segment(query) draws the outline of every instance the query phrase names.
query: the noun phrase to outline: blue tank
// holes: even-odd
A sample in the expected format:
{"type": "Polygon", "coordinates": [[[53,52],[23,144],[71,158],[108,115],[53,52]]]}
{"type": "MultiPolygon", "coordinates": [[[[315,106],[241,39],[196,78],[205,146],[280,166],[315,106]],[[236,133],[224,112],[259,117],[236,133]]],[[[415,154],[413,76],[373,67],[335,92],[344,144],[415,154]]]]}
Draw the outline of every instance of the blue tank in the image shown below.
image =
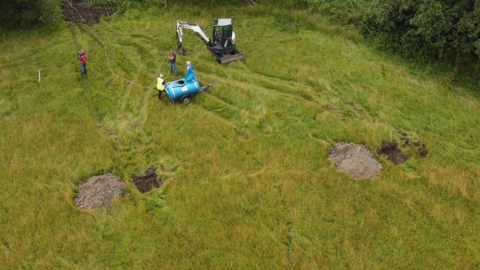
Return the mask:
{"type": "Polygon", "coordinates": [[[195,75],[194,67],[191,63],[188,67],[186,77],[183,79],[171,82],[166,86],[165,90],[167,95],[172,102],[177,99],[180,99],[184,103],[189,103],[194,95],[199,92],[201,88],[195,75]],[[183,95],[185,97],[182,99],[183,95]]]}
{"type": "Polygon", "coordinates": [[[167,85],[165,89],[166,93],[170,100],[175,100],[180,98],[185,95],[189,94],[194,95],[201,89],[200,85],[196,79],[195,80],[191,80],[187,82],[186,81],[185,79],[179,79],[181,80],[174,81],[167,85]]]}

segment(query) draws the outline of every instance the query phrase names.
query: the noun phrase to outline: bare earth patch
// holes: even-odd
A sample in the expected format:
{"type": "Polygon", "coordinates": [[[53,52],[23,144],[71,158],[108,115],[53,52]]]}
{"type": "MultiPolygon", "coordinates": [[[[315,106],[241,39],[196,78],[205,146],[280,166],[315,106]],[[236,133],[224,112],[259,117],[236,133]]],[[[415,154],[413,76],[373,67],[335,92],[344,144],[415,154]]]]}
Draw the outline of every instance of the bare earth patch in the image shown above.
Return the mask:
{"type": "Polygon", "coordinates": [[[423,158],[427,157],[428,152],[425,148],[425,144],[417,138],[416,140],[412,139],[408,134],[401,132],[399,132],[400,136],[401,134],[400,143],[397,143],[397,141],[383,141],[380,147],[377,151],[377,153],[396,165],[404,164],[409,158],[417,156],[414,153],[418,151],[418,157],[423,158]]]}
{"type": "Polygon", "coordinates": [[[92,177],[79,186],[79,191],[75,200],[79,207],[83,209],[91,209],[103,207],[108,207],[112,204],[116,197],[125,197],[125,183],[121,181],[118,176],[110,174],[101,175],[92,177]]]}
{"type": "Polygon", "coordinates": [[[154,188],[158,188],[162,186],[163,184],[162,180],[157,176],[156,171],[157,169],[154,167],[147,170],[144,175],[137,176],[133,176],[133,182],[134,184],[141,193],[145,193],[152,190],[154,188]]]}
{"type": "Polygon", "coordinates": [[[117,10],[110,8],[105,8],[91,7],[88,0],[68,0],[64,2],[64,16],[66,21],[77,23],[84,23],[88,25],[96,24],[100,22],[101,15],[108,16],[112,14],[117,10]]]}
{"type": "Polygon", "coordinates": [[[394,142],[383,141],[381,147],[378,151],[378,155],[379,154],[385,157],[390,161],[397,165],[402,164],[406,162],[408,158],[404,155],[398,147],[398,146],[397,142],[393,141],[394,142]]]}
{"type": "Polygon", "coordinates": [[[380,171],[381,165],[374,157],[373,153],[368,150],[364,145],[359,145],[351,143],[336,143],[336,147],[332,148],[330,151],[329,160],[334,162],[336,165],[338,170],[344,172],[354,179],[358,180],[361,179],[375,178],[380,171]]]}

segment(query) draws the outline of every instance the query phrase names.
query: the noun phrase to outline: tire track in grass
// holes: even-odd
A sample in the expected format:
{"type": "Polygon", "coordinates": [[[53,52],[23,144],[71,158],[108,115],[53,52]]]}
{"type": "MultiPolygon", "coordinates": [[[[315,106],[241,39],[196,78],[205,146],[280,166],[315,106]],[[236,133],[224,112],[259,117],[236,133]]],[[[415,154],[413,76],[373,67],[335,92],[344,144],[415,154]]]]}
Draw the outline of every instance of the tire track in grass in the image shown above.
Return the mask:
{"type": "MultiPolygon", "coordinates": [[[[243,109],[231,104],[216,96],[212,94],[208,93],[202,93],[205,97],[205,99],[213,99],[215,103],[224,105],[223,106],[223,108],[228,107],[230,111],[235,112],[232,114],[236,115],[240,115],[239,116],[240,119],[237,120],[232,117],[229,117],[222,114],[222,110],[214,110],[216,113],[223,117],[227,120],[233,123],[237,124],[241,123],[243,118],[246,118],[254,122],[259,121],[260,117],[260,116],[254,113],[247,109],[243,109]]],[[[202,106],[206,109],[208,109],[205,105],[205,103],[201,103],[198,105],[202,106]]]]}
{"type": "MultiPolygon", "coordinates": [[[[320,108],[324,111],[334,114],[340,117],[344,117],[342,114],[342,110],[336,106],[332,107],[330,101],[319,95],[322,93],[307,85],[294,82],[293,85],[305,87],[313,93],[314,100],[306,99],[299,95],[290,93],[291,91],[284,92],[277,89],[277,87],[270,87],[268,88],[263,85],[255,84],[257,77],[263,80],[269,79],[270,77],[257,73],[253,73],[253,75],[249,77],[241,76],[242,77],[234,76],[228,77],[232,84],[236,85],[244,89],[243,91],[253,91],[255,94],[260,91],[267,95],[277,97],[279,96],[290,101],[311,105],[315,107],[320,108]]],[[[227,70],[222,69],[218,70],[218,67],[207,64],[208,67],[213,67],[206,71],[214,75],[216,74],[225,77],[227,70]]],[[[236,70],[238,69],[228,69],[228,74],[242,73],[248,75],[247,72],[236,70]]],[[[271,77],[277,83],[281,83],[283,80],[271,77]]],[[[259,106],[264,107],[264,103],[258,100],[259,106]]],[[[346,104],[344,106],[350,106],[352,105],[346,104]]],[[[220,99],[225,100],[225,97],[220,99]]],[[[215,95],[217,94],[213,93],[211,94],[215,95]]]]}
{"type": "Polygon", "coordinates": [[[142,61],[143,62],[146,58],[146,54],[144,48],[138,44],[134,42],[121,41],[121,42],[117,43],[123,46],[127,46],[135,48],[138,52],[142,61]]]}
{"type": "Polygon", "coordinates": [[[197,106],[199,108],[208,114],[214,117],[215,118],[219,119],[219,120],[227,125],[232,127],[233,128],[237,128],[237,126],[235,122],[231,121],[227,118],[226,118],[218,113],[214,111],[210,110],[204,106],[199,106],[201,105],[197,106]]]}
{"type": "MultiPolygon", "coordinates": [[[[207,111],[232,123],[247,130],[251,135],[253,130],[257,130],[253,134],[264,133],[268,133],[269,127],[269,121],[265,119],[266,110],[273,114],[276,110],[280,110],[280,115],[289,113],[288,108],[281,106],[282,105],[266,108],[271,102],[280,99],[285,100],[278,103],[285,104],[294,102],[300,104],[304,104],[301,106],[309,106],[313,110],[317,109],[318,113],[322,112],[330,114],[341,115],[341,111],[326,111],[325,108],[329,103],[324,98],[317,101],[306,100],[299,96],[281,92],[261,86],[251,82],[239,81],[235,78],[229,78],[229,84],[236,86],[239,90],[243,92],[242,97],[247,96],[255,97],[250,100],[246,99],[242,99],[238,102],[241,106],[237,106],[234,102],[239,100],[237,94],[228,90],[230,86],[226,86],[227,89],[212,91],[201,94],[215,99],[215,103],[224,103],[230,105],[231,109],[236,111],[236,115],[232,115],[232,113],[227,111],[222,107],[218,105],[214,106],[206,105],[202,102],[196,103],[207,111]],[[252,114],[246,119],[240,116],[242,110],[252,114]],[[228,95],[229,91],[233,93],[228,95]]],[[[295,118],[307,124],[309,120],[295,118]]],[[[313,140],[318,140],[313,136],[309,136],[313,140]]],[[[210,73],[207,77],[212,76],[210,73]]]]}
{"type": "Polygon", "coordinates": [[[267,95],[274,97],[280,97],[286,100],[293,101],[305,104],[310,104],[316,106],[320,105],[312,101],[305,100],[298,96],[294,95],[287,94],[274,90],[268,89],[258,85],[246,82],[235,80],[237,79],[229,79],[231,80],[230,84],[235,85],[242,89],[243,92],[249,91],[248,92],[252,93],[249,95],[256,98],[251,98],[252,101],[248,101],[247,99],[242,100],[241,104],[245,106],[240,107],[231,102],[230,100],[238,100],[238,97],[234,97],[228,98],[219,95],[215,92],[209,92],[209,94],[241,110],[246,110],[256,116],[256,118],[261,118],[265,112],[265,103],[258,93],[259,91],[267,95]],[[248,106],[244,104],[250,104],[248,106]],[[271,92],[274,91],[274,93],[271,92]]]}
{"type": "MultiPolygon", "coordinates": [[[[134,41],[121,41],[118,43],[124,46],[128,46],[136,49],[140,57],[140,61],[137,61],[140,67],[140,70],[145,70],[149,78],[153,78],[149,81],[154,82],[156,77],[158,76],[158,72],[157,63],[150,59],[157,59],[150,51],[155,49],[144,44],[138,43],[134,41]]],[[[142,86],[145,83],[142,81],[142,86]]],[[[154,86],[151,88],[154,89],[154,86]]]]}
{"type": "Polygon", "coordinates": [[[257,94],[262,91],[262,95],[266,95],[275,98],[279,97],[285,100],[298,102],[304,104],[309,104],[313,106],[320,107],[316,102],[306,100],[298,96],[284,93],[273,90],[275,93],[271,90],[255,84],[231,79],[230,83],[237,86],[242,89],[243,92],[249,91],[254,98],[249,102],[247,98],[238,103],[244,106],[238,106],[230,100],[237,100],[239,99],[233,96],[229,98],[219,95],[215,92],[205,92],[201,94],[204,96],[202,102],[194,103],[202,107],[207,111],[212,113],[218,117],[220,117],[232,124],[246,128],[250,133],[252,128],[259,127],[263,130],[269,127],[262,127],[266,124],[264,117],[267,110],[265,107],[265,101],[257,94]]]}
{"type": "MultiPolygon", "coordinates": [[[[120,33],[117,32],[113,33],[105,30],[109,28],[102,28],[99,32],[104,34],[102,35],[108,36],[112,44],[115,48],[120,50],[127,55],[129,55],[130,51],[124,48],[127,47],[135,48],[140,56],[140,61],[134,60],[133,63],[139,67],[139,70],[145,70],[149,78],[156,78],[158,75],[158,65],[157,61],[150,60],[153,59],[158,59],[152,51],[158,51],[157,46],[152,42],[146,42],[141,39],[140,40],[135,38],[136,34],[120,33]],[[133,36],[134,40],[127,40],[133,36]],[[110,37],[110,34],[113,34],[113,37],[110,37]]],[[[142,81],[140,84],[144,86],[147,89],[157,90],[153,84],[154,79],[152,79],[152,86],[148,86],[142,81]]],[[[124,64],[115,64],[123,70],[124,68],[125,70],[124,64]]],[[[137,79],[131,79],[138,81],[138,76],[137,79]]],[[[125,72],[129,74],[128,70],[125,72]]]]}
{"type": "MultiPolygon", "coordinates": [[[[274,90],[285,94],[294,96],[298,96],[308,101],[313,101],[318,100],[318,91],[316,91],[309,85],[304,84],[292,81],[284,80],[273,77],[270,77],[259,73],[249,72],[244,71],[239,69],[228,69],[228,73],[229,79],[235,79],[235,80],[258,85],[260,84],[263,88],[274,90]],[[305,91],[298,90],[303,88],[305,91]]],[[[207,64],[203,66],[209,65],[207,70],[207,68],[199,67],[199,71],[200,70],[222,76],[225,76],[227,70],[223,69],[223,72],[217,71],[219,69],[211,64],[207,64]]]]}
{"type": "MultiPolygon", "coordinates": [[[[249,99],[243,98],[244,95],[241,96],[235,95],[233,91],[229,91],[228,89],[231,85],[231,83],[225,83],[225,87],[221,88],[215,87],[203,92],[220,100],[234,107],[238,110],[248,111],[247,112],[253,115],[259,115],[255,110],[255,106],[249,99]],[[225,91],[227,93],[232,93],[232,95],[225,95],[225,91]]],[[[208,81],[213,81],[215,77],[213,76],[211,77],[207,75],[204,75],[203,78],[204,79],[208,77],[208,81]]],[[[242,92],[245,93],[245,92],[242,88],[242,92]]],[[[255,96],[253,93],[251,96],[255,96]]]]}
{"type": "MultiPolygon", "coordinates": [[[[253,83],[251,83],[230,78],[233,81],[230,83],[238,86],[243,89],[245,89],[241,91],[249,91],[255,94],[259,91],[261,91],[266,94],[272,96],[279,96],[285,99],[305,104],[309,104],[317,106],[319,103],[312,101],[306,100],[298,95],[294,95],[279,91],[275,89],[266,88],[253,83]]],[[[220,98],[219,96],[220,99],[225,100],[225,98],[220,98]]],[[[214,95],[216,94],[212,93],[210,94],[214,95]]],[[[258,97],[257,100],[258,102],[258,97]]]]}
{"type": "MultiPolygon", "coordinates": [[[[102,47],[105,54],[107,67],[111,72],[109,77],[106,73],[106,78],[111,78],[120,81],[120,88],[126,89],[117,96],[113,102],[114,110],[114,116],[106,116],[100,121],[96,121],[97,126],[99,131],[105,138],[110,145],[113,152],[113,159],[115,164],[122,166],[119,170],[123,171],[128,170],[128,167],[135,167],[144,163],[145,155],[151,155],[155,146],[155,140],[159,135],[155,133],[149,136],[143,127],[148,118],[148,113],[149,95],[144,91],[152,88],[144,86],[138,82],[141,71],[145,68],[141,61],[135,66],[136,68],[132,73],[132,79],[127,79],[119,75],[117,70],[110,63],[110,58],[105,44],[97,33],[87,26],[90,32],[79,27],[97,43],[102,47]]],[[[125,58],[135,63],[133,54],[126,54],[125,58]]],[[[141,60],[142,58],[142,50],[138,50],[141,60]]],[[[91,87],[90,92],[97,90],[91,87]]],[[[107,42],[113,42],[108,39],[107,42]]],[[[115,45],[121,45],[113,43],[115,45]]]]}
{"type": "Polygon", "coordinates": [[[147,90],[151,89],[156,90],[153,86],[146,85],[146,83],[139,81],[138,73],[145,69],[148,76],[153,76],[156,72],[146,64],[147,54],[151,55],[148,51],[148,47],[144,46],[132,41],[120,40],[115,37],[125,37],[129,35],[114,33],[113,37],[110,36],[111,32],[105,31],[98,31],[103,37],[107,39],[109,46],[113,52],[113,58],[111,62],[108,56],[109,52],[106,50],[104,42],[103,43],[98,35],[89,33],[84,30],[84,32],[90,36],[105,49],[105,53],[107,57],[107,64],[114,75],[122,80],[132,84],[137,85],[147,90]],[[140,60],[138,61],[132,52],[125,47],[131,47],[136,49],[140,60]],[[123,59],[123,62],[116,59],[118,58],[123,59]],[[109,64],[113,62],[114,67],[109,64]],[[131,67],[136,68],[133,71],[131,67]],[[118,74],[119,70],[121,75],[118,74]]]}
{"type": "MultiPolygon", "coordinates": [[[[237,127],[237,134],[244,137],[248,134],[251,134],[251,127],[257,125],[261,120],[263,116],[259,111],[257,103],[248,101],[248,99],[243,99],[234,104],[234,100],[239,100],[238,97],[232,97],[228,98],[224,95],[215,93],[218,91],[206,91],[202,93],[202,101],[194,104],[201,106],[206,110],[214,114],[218,117],[221,117],[225,120],[233,124],[237,127]]],[[[212,80],[213,76],[211,77],[207,74],[202,77],[212,80]]],[[[254,92],[251,96],[255,96],[254,92]]],[[[222,90],[222,92],[226,90],[222,90]]]]}
{"type": "MultiPolygon", "coordinates": [[[[99,115],[98,109],[96,107],[94,103],[93,93],[96,89],[92,89],[91,85],[87,83],[85,84],[82,83],[82,88],[84,88],[83,94],[85,95],[87,101],[86,104],[92,117],[94,118],[97,126],[98,128],[98,121],[100,120],[99,115]]],[[[81,48],[80,42],[78,40],[77,34],[75,26],[80,29],[81,28],[77,26],[79,25],[70,25],[69,28],[75,48],[81,48]]]]}
{"type": "Polygon", "coordinates": [[[147,42],[153,45],[156,45],[156,41],[154,39],[147,35],[142,34],[138,34],[139,33],[135,34],[130,34],[130,37],[135,38],[141,38],[147,40],[147,42]]]}
{"type": "Polygon", "coordinates": [[[78,40],[76,31],[75,30],[75,26],[73,25],[69,25],[69,27],[68,27],[72,37],[74,43],[76,47],[77,48],[81,48],[81,46],[78,40]]]}
{"type": "Polygon", "coordinates": [[[195,103],[199,106],[211,112],[216,114],[217,116],[222,118],[226,121],[230,122],[232,125],[236,125],[236,123],[240,122],[240,110],[229,104],[213,96],[207,94],[203,96],[203,102],[195,103]]]}
{"type": "MultiPolygon", "coordinates": [[[[102,41],[98,35],[98,34],[93,31],[90,27],[86,26],[90,31],[91,32],[86,31],[86,30],[79,26],[79,30],[80,29],[89,36],[93,38],[93,40],[97,43],[104,49],[104,53],[106,57],[106,61],[108,69],[109,69],[114,76],[120,79],[129,83],[135,84],[147,89],[154,89],[152,88],[143,86],[135,80],[131,80],[122,76],[118,75],[114,70],[111,64],[111,62],[106,46],[102,41]]],[[[119,46],[121,45],[115,44],[113,44],[119,46]]]]}
{"type": "MultiPolygon", "coordinates": [[[[152,146],[152,142],[155,136],[147,136],[142,128],[148,118],[148,105],[149,95],[145,93],[144,89],[148,88],[138,83],[138,77],[141,71],[145,66],[140,62],[133,60],[138,56],[130,52],[123,55],[123,57],[134,64],[135,70],[131,73],[134,75],[132,79],[126,79],[118,75],[118,64],[116,67],[108,66],[113,73],[107,78],[120,79],[120,87],[125,89],[120,96],[116,97],[114,103],[114,117],[105,116],[101,119],[99,119],[91,93],[98,90],[88,84],[86,85],[90,106],[90,110],[97,121],[97,126],[100,132],[111,146],[115,154],[115,159],[121,163],[128,163],[137,158],[139,153],[148,151],[152,146]],[[142,89],[141,94],[143,97],[139,98],[138,91],[131,91],[136,87],[142,89]],[[128,139],[121,139],[126,137],[128,139]]],[[[84,33],[93,38],[94,41],[104,47],[105,45],[98,37],[79,27],[84,33]]],[[[116,44],[117,40],[108,40],[111,44],[111,46],[126,52],[121,46],[126,44],[116,44]]],[[[143,50],[139,45],[135,47],[140,59],[144,58],[143,50]]],[[[106,48],[104,52],[108,55],[106,48]]]]}

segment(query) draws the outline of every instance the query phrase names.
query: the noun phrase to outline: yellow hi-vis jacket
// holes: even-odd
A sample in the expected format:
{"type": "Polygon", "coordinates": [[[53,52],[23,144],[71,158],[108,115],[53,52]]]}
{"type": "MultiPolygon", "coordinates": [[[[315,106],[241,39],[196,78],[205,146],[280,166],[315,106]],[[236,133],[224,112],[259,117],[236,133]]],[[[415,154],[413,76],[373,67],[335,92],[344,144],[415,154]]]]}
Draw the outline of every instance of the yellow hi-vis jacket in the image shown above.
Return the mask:
{"type": "Polygon", "coordinates": [[[165,90],[165,86],[163,84],[164,80],[163,79],[159,77],[157,80],[157,88],[159,91],[163,91],[165,90]]]}

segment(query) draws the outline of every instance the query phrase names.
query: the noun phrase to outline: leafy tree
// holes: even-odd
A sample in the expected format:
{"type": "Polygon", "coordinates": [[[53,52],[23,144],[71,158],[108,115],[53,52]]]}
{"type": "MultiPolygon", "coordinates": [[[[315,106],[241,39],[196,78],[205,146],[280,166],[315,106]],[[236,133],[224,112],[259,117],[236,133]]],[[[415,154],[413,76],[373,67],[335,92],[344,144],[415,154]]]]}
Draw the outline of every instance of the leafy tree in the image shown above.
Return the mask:
{"type": "Polygon", "coordinates": [[[365,14],[363,32],[367,36],[375,37],[381,44],[396,51],[412,56],[421,57],[431,57],[448,60],[453,63],[462,63],[480,60],[480,0],[375,0],[365,14]]]}
{"type": "Polygon", "coordinates": [[[9,0],[0,2],[0,28],[9,29],[24,29],[33,27],[37,25],[46,24],[59,20],[62,16],[60,7],[62,0],[9,0]]]}

